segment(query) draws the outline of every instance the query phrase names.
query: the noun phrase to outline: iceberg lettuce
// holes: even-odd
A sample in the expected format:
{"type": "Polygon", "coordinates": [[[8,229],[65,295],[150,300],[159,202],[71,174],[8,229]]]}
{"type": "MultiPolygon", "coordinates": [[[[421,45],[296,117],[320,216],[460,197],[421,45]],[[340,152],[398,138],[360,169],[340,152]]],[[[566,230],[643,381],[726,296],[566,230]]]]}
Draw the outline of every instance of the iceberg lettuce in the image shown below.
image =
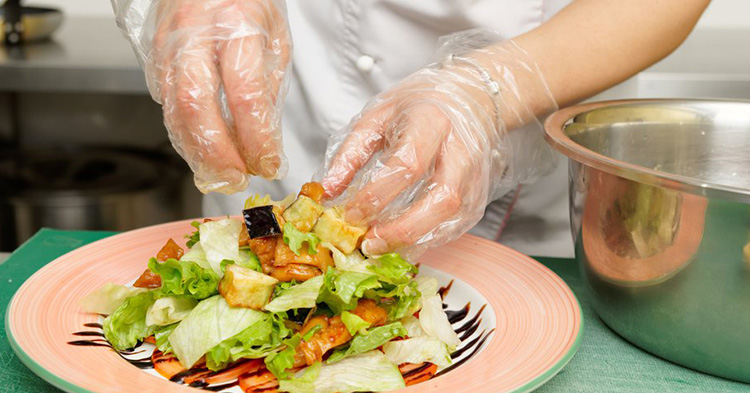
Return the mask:
{"type": "Polygon", "coordinates": [[[107,315],[112,314],[127,298],[147,290],[145,289],[107,283],[102,287],[83,298],[78,302],[85,312],[107,315]]]}
{"type": "Polygon", "coordinates": [[[445,367],[450,365],[452,361],[446,344],[436,338],[427,336],[415,337],[404,340],[394,341],[388,342],[383,345],[383,350],[387,358],[395,364],[409,363],[418,364],[425,362],[433,363],[440,367],[445,367]]]}
{"type": "Polygon", "coordinates": [[[164,326],[173,324],[184,319],[197,304],[197,300],[188,296],[169,296],[157,299],[149,308],[146,314],[146,324],[149,326],[164,326]]]}
{"type": "Polygon", "coordinates": [[[221,269],[221,262],[224,260],[239,261],[239,236],[243,224],[235,219],[227,218],[219,220],[206,222],[200,225],[199,229],[200,233],[200,245],[205,253],[206,259],[213,270],[219,277],[223,276],[221,269]]]}
{"type": "Polygon", "coordinates": [[[372,274],[368,267],[370,263],[366,261],[365,257],[357,250],[347,255],[343,253],[334,246],[329,243],[321,243],[322,246],[330,250],[332,253],[336,269],[342,271],[357,272],[361,273],[372,274]]]}
{"type": "Polygon", "coordinates": [[[335,314],[340,314],[342,311],[354,309],[357,304],[357,300],[363,296],[365,291],[372,289],[380,288],[381,285],[376,275],[370,273],[348,272],[341,272],[334,268],[329,268],[324,277],[324,283],[317,301],[326,303],[335,314]]]}
{"type": "Polygon", "coordinates": [[[407,333],[399,321],[391,324],[370,329],[366,334],[357,334],[350,342],[347,348],[334,351],[328,359],[327,364],[338,362],[346,358],[373,350],[381,346],[397,337],[404,337],[407,333]]]}
{"type": "Polygon", "coordinates": [[[293,332],[284,325],[284,318],[278,315],[272,314],[264,314],[264,318],[253,324],[241,332],[230,338],[223,341],[219,344],[211,349],[206,355],[206,365],[211,370],[219,370],[225,367],[229,363],[234,362],[243,358],[262,358],[277,350],[283,344],[283,340],[293,332]]]}
{"type": "Polygon", "coordinates": [[[317,299],[324,281],[324,276],[317,276],[302,283],[290,287],[284,290],[269,303],[265,307],[266,310],[272,312],[282,312],[294,309],[305,308],[311,308],[315,307],[317,299]]]}
{"type": "Polygon", "coordinates": [[[146,323],[146,313],[155,300],[153,291],[147,291],[128,298],[110,315],[103,321],[103,328],[106,339],[110,342],[115,349],[122,350],[133,348],[139,341],[152,334],[153,327],[149,327],[146,323]]]}
{"type": "Polygon", "coordinates": [[[303,242],[308,244],[308,254],[313,255],[317,254],[317,247],[320,242],[320,238],[312,232],[302,232],[296,229],[296,228],[292,223],[288,222],[284,224],[282,240],[286,244],[287,244],[294,254],[298,256],[300,255],[299,251],[302,247],[303,242]]]}

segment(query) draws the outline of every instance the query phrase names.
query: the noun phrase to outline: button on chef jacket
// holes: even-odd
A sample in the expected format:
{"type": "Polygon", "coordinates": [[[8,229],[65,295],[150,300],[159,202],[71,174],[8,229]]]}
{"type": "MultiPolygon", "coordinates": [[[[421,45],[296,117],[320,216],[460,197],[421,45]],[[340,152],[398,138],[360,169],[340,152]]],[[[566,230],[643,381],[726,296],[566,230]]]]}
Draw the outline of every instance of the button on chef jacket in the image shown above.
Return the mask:
{"type": "MultiPolygon", "coordinates": [[[[346,126],[352,117],[359,113],[369,99],[425,65],[433,58],[439,36],[479,27],[495,30],[504,38],[511,38],[539,26],[567,4],[567,0],[288,0],[287,5],[294,46],[292,78],[283,115],[283,142],[289,165],[289,175],[283,180],[269,181],[253,177],[246,192],[228,196],[212,192],[204,198],[203,209],[207,216],[238,214],[246,197],[251,193],[269,194],[278,199],[298,191],[301,185],[308,181],[323,161],[328,136],[346,126]]],[[[500,242],[527,254],[542,256],[570,256],[573,252],[567,206],[567,169],[562,157],[556,156],[561,163],[554,172],[532,184],[525,184],[488,206],[485,218],[470,232],[500,242]]]]}

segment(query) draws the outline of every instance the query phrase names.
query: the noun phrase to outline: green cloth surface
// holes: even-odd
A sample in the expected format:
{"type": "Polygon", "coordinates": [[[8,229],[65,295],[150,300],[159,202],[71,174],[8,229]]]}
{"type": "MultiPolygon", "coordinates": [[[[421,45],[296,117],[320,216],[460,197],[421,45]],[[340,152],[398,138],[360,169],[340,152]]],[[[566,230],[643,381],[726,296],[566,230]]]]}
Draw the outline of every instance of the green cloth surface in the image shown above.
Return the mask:
{"type": "MultiPolygon", "coordinates": [[[[576,355],[560,373],[540,388],[537,392],[743,392],[750,391],[750,385],[730,381],[700,373],[674,364],[651,355],[631,345],[607,328],[595,314],[586,296],[578,269],[574,261],[569,259],[536,258],[563,278],[577,296],[583,311],[585,323],[583,340],[576,355]]],[[[21,284],[37,270],[55,258],[81,246],[114,234],[109,232],[66,231],[43,229],[13,253],[7,261],[0,265],[0,310],[4,320],[7,306],[12,296],[21,284]]],[[[57,392],[59,391],[35,375],[21,363],[10,348],[3,322],[0,326],[0,393],[13,392],[57,392]]]]}

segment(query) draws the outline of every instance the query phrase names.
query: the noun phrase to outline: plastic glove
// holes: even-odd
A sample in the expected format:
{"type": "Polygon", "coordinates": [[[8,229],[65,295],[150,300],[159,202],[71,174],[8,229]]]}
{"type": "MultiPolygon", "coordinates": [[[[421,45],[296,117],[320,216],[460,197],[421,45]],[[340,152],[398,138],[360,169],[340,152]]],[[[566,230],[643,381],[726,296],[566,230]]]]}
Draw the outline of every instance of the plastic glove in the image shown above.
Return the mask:
{"type": "Polygon", "coordinates": [[[130,40],[145,72],[149,89],[154,100],[162,104],[165,122],[173,146],[192,168],[197,187],[204,193],[212,191],[232,193],[244,190],[248,184],[248,175],[258,175],[269,179],[283,177],[286,173],[286,159],[283,154],[280,128],[282,107],[288,84],[287,77],[292,49],[284,1],[269,0],[112,0],[118,25],[130,40]]]}
{"type": "Polygon", "coordinates": [[[426,248],[443,244],[462,235],[480,220],[488,203],[509,191],[521,182],[531,181],[555,167],[552,152],[542,138],[541,125],[537,118],[556,109],[556,104],[536,65],[523,50],[512,41],[500,42],[495,35],[481,30],[473,30],[444,38],[438,56],[440,61],[413,74],[393,88],[375,97],[341,134],[333,137],[328,144],[326,168],[322,181],[328,199],[345,205],[347,220],[354,223],[365,223],[371,226],[362,247],[366,254],[375,255],[397,250],[415,258],[426,248]]]}

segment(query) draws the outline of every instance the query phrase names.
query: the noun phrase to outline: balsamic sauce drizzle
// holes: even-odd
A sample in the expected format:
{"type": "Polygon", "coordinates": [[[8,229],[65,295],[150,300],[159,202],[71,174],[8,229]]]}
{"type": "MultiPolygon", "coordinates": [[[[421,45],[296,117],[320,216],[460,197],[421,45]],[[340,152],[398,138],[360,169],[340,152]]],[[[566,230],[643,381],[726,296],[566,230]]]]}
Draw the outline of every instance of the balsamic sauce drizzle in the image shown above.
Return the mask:
{"type": "MultiPolygon", "coordinates": [[[[434,375],[436,377],[444,374],[460,366],[474,356],[483,346],[495,329],[481,331],[478,336],[468,342],[464,342],[476,333],[482,322],[482,315],[486,307],[484,303],[472,317],[455,330],[463,343],[449,356],[453,359],[457,359],[469,351],[467,355],[434,375]]],[[[108,347],[129,363],[141,369],[153,369],[155,364],[167,360],[158,356],[151,356],[135,359],[126,357],[144,352],[144,350],[136,351],[143,343],[139,341],[136,346],[128,350],[118,351],[104,338],[103,327],[100,323],[85,323],[85,327],[97,329],[71,333],[75,336],[84,337],[102,337],[83,340],[68,341],[68,345],[79,346],[108,347]]],[[[239,385],[239,380],[213,385],[209,384],[206,379],[219,373],[211,371],[204,367],[196,367],[173,375],[169,380],[176,383],[184,384],[186,379],[190,377],[198,377],[189,386],[209,391],[220,392],[239,385]]],[[[454,324],[463,321],[470,313],[471,305],[469,301],[463,308],[456,310],[447,310],[448,306],[446,302],[442,304],[450,323],[454,324]]],[[[404,378],[420,373],[431,365],[426,363],[405,373],[404,378]]],[[[443,300],[448,294],[455,280],[451,280],[447,285],[439,288],[438,292],[443,300]]],[[[232,368],[242,366],[245,362],[238,362],[232,368]]]]}

